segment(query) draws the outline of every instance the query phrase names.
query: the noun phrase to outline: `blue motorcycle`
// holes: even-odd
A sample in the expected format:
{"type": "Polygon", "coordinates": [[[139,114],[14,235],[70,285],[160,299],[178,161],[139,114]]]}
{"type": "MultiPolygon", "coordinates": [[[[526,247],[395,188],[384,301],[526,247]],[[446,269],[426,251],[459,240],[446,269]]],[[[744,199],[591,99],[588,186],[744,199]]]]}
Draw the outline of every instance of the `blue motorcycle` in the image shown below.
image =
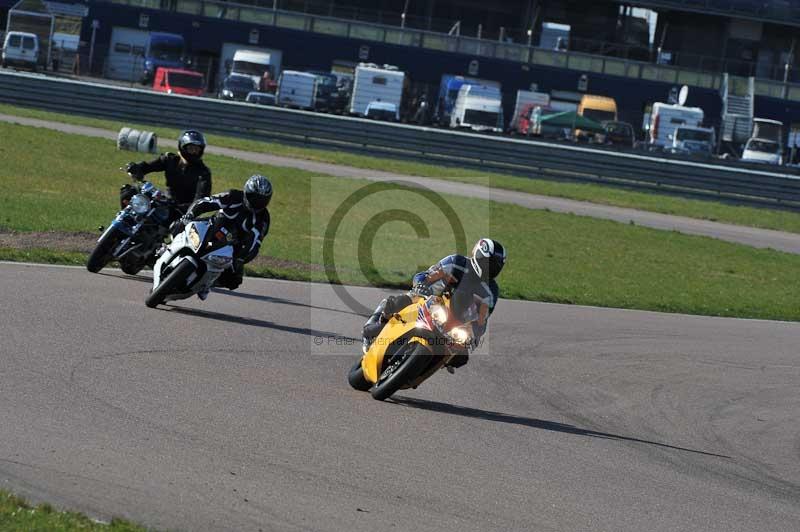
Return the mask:
{"type": "Polygon", "coordinates": [[[155,262],[155,255],[169,231],[172,211],[175,209],[174,202],[149,181],[144,181],[135,186],[136,191],[119,212],[100,237],[87,262],[87,270],[96,274],[109,263],[114,260],[118,261],[123,272],[133,276],[146,266],[152,266],[155,262]]]}

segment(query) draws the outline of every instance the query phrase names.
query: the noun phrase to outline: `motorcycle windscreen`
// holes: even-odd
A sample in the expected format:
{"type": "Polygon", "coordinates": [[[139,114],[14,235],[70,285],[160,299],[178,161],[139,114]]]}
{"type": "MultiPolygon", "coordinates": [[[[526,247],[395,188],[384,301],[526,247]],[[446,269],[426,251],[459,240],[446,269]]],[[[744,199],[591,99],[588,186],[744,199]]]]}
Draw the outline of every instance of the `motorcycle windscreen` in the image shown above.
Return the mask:
{"type": "MultiPolygon", "coordinates": [[[[368,382],[376,383],[388,348],[395,342],[411,331],[416,328],[416,324],[419,310],[419,305],[415,302],[406,307],[398,313],[401,319],[392,318],[386,325],[362,358],[362,370],[365,378],[368,382]]],[[[407,341],[416,341],[413,338],[407,341]]]]}

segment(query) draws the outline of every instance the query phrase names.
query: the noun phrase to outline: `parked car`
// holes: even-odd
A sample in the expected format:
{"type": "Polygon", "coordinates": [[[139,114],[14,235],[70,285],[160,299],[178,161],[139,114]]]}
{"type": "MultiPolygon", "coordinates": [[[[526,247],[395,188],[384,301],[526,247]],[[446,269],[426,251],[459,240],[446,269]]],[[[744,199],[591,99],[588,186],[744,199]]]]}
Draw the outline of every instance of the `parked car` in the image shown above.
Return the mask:
{"type": "Polygon", "coordinates": [[[24,32],[10,31],[5,36],[2,54],[2,65],[4,68],[10,65],[29,68],[37,72],[38,68],[40,48],[38,36],[36,34],[24,32]]]}
{"type": "Polygon", "coordinates": [[[394,122],[399,121],[399,110],[396,104],[385,102],[376,101],[368,103],[364,117],[379,120],[390,121],[394,122]]]}
{"type": "Polygon", "coordinates": [[[780,144],[771,140],[752,138],[746,144],[742,157],[742,161],[757,163],[779,165],[782,163],[782,152],[780,144]]]}
{"type": "Polygon", "coordinates": [[[251,92],[247,94],[245,101],[251,103],[262,105],[274,106],[276,103],[276,96],[274,93],[256,92],[251,92]]]}
{"type": "Polygon", "coordinates": [[[156,71],[153,86],[154,91],[165,92],[171,94],[177,94],[195,96],[203,96],[205,85],[203,74],[193,71],[183,69],[159,67],[156,71]]]}
{"type": "Polygon", "coordinates": [[[237,74],[233,74],[228,76],[224,79],[220,90],[217,96],[221,99],[244,101],[249,93],[257,91],[258,87],[252,77],[237,74]]]}
{"type": "Polygon", "coordinates": [[[605,131],[604,135],[606,144],[609,144],[629,148],[634,148],[635,137],[632,125],[626,122],[614,121],[608,121],[603,123],[605,131]]]}

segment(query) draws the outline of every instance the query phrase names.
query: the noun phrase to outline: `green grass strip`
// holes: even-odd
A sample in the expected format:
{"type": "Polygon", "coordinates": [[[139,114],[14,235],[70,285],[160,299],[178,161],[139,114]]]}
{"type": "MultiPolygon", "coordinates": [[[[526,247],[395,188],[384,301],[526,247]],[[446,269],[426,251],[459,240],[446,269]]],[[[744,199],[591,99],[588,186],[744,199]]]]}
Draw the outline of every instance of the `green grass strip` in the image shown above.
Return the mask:
{"type": "Polygon", "coordinates": [[[5,490],[0,490],[0,530],[7,532],[138,532],[145,532],[147,529],[116,517],[109,523],[99,523],[80,513],[68,511],[58,511],[49,504],[45,503],[35,506],[5,490]]]}
{"type": "MultiPolygon", "coordinates": [[[[800,214],[776,209],[739,206],[710,200],[690,199],[657,193],[641,192],[606,186],[544,180],[415,162],[410,160],[373,157],[331,150],[313,149],[208,134],[209,143],[218,146],[260,152],[346,166],[484,185],[516,191],[583,201],[746,226],[800,233],[800,214]]],[[[162,150],[175,150],[173,139],[177,138],[179,130],[152,124],[140,124],[43,111],[15,106],[0,104],[0,113],[51,121],[96,127],[116,131],[123,127],[132,127],[158,132],[162,150]]]]}
{"type": "MultiPolygon", "coordinates": [[[[441,197],[452,208],[468,245],[486,234],[503,242],[509,250],[509,263],[499,280],[504,297],[543,301],[709,315],[790,320],[800,320],[800,281],[800,256],[677,233],[454,196],[441,197]]],[[[220,156],[209,156],[216,191],[240,186],[248,175],[258,172],[270,175],[276,191],[270,208],[273,224],[261,255],[267,259],[251,264],[250,274],[313,281],[326,281],[324,247],[329,244],[340,282],[357,285],[407,286],[412,275],[448,254],[459,250],[449,218],[412,188],[388,191],[368,197],[348,211],[334,237],[326,233],[335,214],[353,193],[373,184],[365,181],[313,175],[297,169],[275,168],[220,156]]],[[[82,264],[84,255],[70,252],[90,250],[99,226],[108,224],[117,209],[117,189],[126,178],[117,170],[132,154],[117,151],[112,141],[1,123],[0,176],[4,192],[0,197],[0,230],[5,226],[5,250],[0,250],[0,259],[82,264]],[[8,229],[27,233],[27,246],[18,246],[8,240],[8,229]],[[31,146],[48,146],[45,151],[31,146]]]]}

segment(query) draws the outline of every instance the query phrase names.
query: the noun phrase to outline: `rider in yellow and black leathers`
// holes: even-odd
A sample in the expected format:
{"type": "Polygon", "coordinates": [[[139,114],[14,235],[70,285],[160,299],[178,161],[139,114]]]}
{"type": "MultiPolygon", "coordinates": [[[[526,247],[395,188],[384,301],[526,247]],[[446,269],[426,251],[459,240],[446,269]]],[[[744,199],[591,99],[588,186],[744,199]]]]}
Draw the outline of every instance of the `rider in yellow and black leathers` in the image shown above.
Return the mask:
{"type": "MultiPolygon", "coordinates": [[[[488,318],[493,311],[499,296],[499,287],[495,279],[502,269],[506,260],[506,249],[497,241],[483,237],[475,244],[471,257],[452,255],[445,257],[426,271],[418,273],[414,277],[412,290],[407,294],[388,297],[381,302],[364,326],[363,333],[365,339],[370,342],[377,336],[391,315],[411,304],[413,295],[440,295],[445,292],[451,292],[453,308],[459,314],[465,311],[473,304],[477,304],[479,319],[473,331],[476,343],[485,332],[488,318]]],[[[463,354],[451,359],[449,366],[460,367],[468,362],[468,354],[463,354]]]]}

